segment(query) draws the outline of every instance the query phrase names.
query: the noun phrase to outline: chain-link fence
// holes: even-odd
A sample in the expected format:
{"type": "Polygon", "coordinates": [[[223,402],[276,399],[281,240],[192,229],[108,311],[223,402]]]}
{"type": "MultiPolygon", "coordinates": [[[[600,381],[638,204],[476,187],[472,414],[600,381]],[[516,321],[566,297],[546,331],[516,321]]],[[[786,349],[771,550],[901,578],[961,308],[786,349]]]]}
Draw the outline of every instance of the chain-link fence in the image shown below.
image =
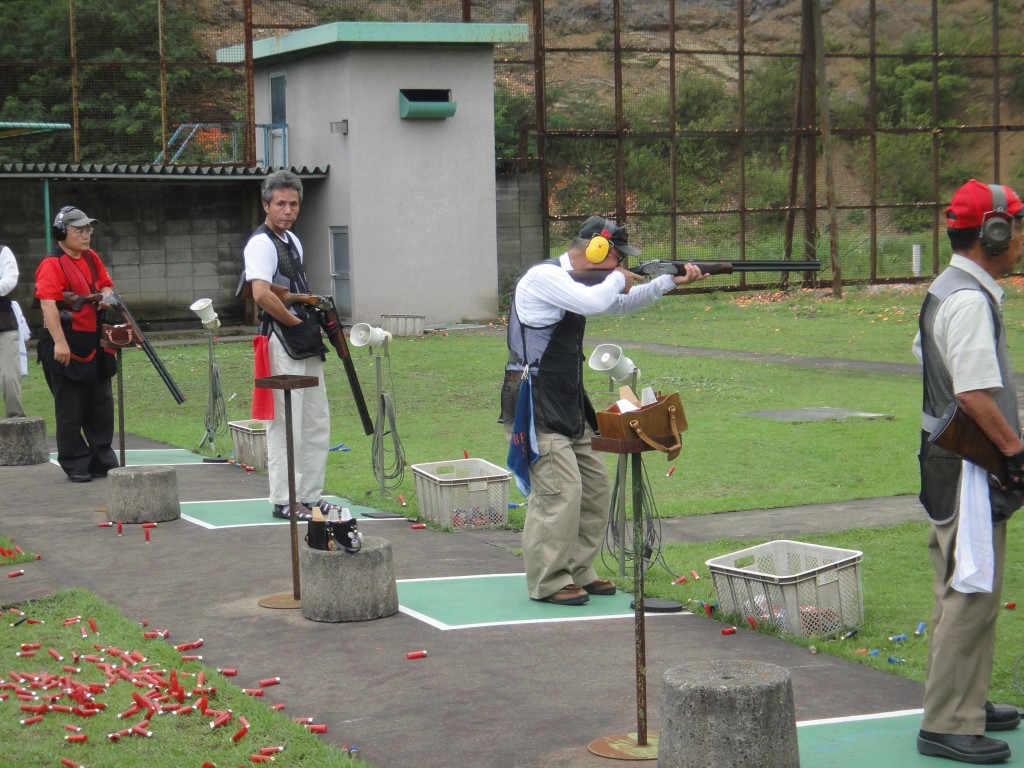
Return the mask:
{"type": "MultiPolygon", "coordinates": [[[[563,246],[583,218],[596,212],[627,222],[645,257],[749,260],[821,258],[824,282],[905,280],[936,273],[945,257],[942,208],[954,188],[970,177],[1013,184],[1024,169],[1024,36],[1016,22],[1024,8],[1021,0],[687,0],[447,0],[348,2],[340,0],[5,0],[0,9],[0,163],[254,164],[257,131],[252,115],[252,72],[246,42],[335,21],[523,23],[531,29],[531,43],[495,50],[496,149],[499,173],[540,173],[548,250],[563,246]]],[[[744,284],[747,278],[733,277],[718,282],[744,284]]]]}

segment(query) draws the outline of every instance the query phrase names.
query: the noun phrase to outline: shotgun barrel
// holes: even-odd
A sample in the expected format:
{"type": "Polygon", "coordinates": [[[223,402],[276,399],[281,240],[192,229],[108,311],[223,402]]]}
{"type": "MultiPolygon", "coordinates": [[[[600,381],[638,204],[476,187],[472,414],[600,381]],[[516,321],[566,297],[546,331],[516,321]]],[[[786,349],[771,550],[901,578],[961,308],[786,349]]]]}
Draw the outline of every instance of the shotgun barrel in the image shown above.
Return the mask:
{"type": "Polygon", "coordinates": [[[123,299],[117,292],[113,292],[107,302],[121,317],[124,322],[131,327],[139,344],[175,400],[177,404],[183,403],[185,398],[165,367],[152,346],[132,316],[123,299]]]}
{"type": "MultiPolygon", "coordinates": [[[[816,260],[805,261],[769,260],[765,261],[671,260],[648,260],[628,270],[642,276],[653,277],[664,275],[673,276],[684,273],[686,264],[694,264],[700,268],[703,273],[711,275],[731,274],[735,272],[796,272],[821,271],[821,262],[816,260]]],[[[579,270],[569,272],[570,276],[576,281],[586,285],[595,285],[604,281],[612,270],[579,270]]]]}
{"type": "Polygon", "coordinates": [[[699,267],[703,273],[711,275],[730,274],[737,272],[787,272],[820,271],[821,266],[820,261],[796,261],[774,260],[753,261],[749,260],[737,261],[722,261],[714,260],[706,261],[694,260],[690,261],[654,260],[641,263],[637,268],[630,270],[646,276],[656,276],[664,274],[673,275],[681,274],[685,269],[685,264],[692,263],[699,267]]]}

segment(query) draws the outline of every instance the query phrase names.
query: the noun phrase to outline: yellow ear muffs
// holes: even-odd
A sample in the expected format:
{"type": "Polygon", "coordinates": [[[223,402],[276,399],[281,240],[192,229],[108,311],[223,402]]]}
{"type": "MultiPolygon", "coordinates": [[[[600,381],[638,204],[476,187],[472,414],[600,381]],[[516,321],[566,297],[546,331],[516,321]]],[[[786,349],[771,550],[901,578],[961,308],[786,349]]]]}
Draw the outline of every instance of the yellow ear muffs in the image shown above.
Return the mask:
{"type": "Polygon", "coordinates": [[[610,234],[605,228],[600,235],[595,235],[588,244],[585,254],[589,262],[597,264],[603,262],[607,257],[611,247],[609,239],[610,234]]]}

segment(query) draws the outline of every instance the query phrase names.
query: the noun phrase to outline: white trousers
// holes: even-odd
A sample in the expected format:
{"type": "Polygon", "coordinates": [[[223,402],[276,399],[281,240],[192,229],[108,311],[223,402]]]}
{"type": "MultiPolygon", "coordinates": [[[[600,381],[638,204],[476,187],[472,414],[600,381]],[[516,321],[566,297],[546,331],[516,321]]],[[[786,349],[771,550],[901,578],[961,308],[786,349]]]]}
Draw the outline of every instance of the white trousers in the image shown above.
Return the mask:
{"type": "Polygon", "coordinates": [[[19,333],[18,328],[8,331],[0,332],[0,391],[3,397],[5,417],[21,417],[26,416],[21,401],[21,383],[19,333]]]}
{"type": "MultiPolygon", "coordinates": [[[[287,355],[277,337],[271,333],[268,345],[270,370],[272,375],[286,374],[318,377],[318,386],[290,390],[294,469],[296,500],[301,503],[314,502],[322,498],[330,435],[330,416],[323,376],[323,364],[319,356],[295,361],[287,355]]],[[[271,502],[276,505],[287,505],[289,501],[285,392],[276,388],[273,392],[275,417],[267,427],[268,470],[271,502]]]]}

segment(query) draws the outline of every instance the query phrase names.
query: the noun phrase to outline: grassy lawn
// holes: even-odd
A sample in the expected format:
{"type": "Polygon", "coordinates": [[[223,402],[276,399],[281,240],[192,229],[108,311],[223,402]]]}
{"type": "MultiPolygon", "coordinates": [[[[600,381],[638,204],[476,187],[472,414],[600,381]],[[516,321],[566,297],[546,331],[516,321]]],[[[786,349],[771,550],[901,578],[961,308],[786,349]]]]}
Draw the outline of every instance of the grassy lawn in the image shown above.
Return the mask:
{"type": "MultiPolygon", "coordinates": [[[[588,338],[617,339],[641,371],[640,385],[679,392],[690,424],[671,478],[661,456],[645,456],[659,513],[671,517],[911,494],[918,492],[916,454],[919,429],[920,383],[917,372],[859,370],[712,356],[630,350],[630,341],[767,354],[913,364],[910,350],[924,287],[850,289],[842,300],[831,299],[827,291],[745,294],[710,293],[666,298],[645,313],[625,318],[595,319],[588,324],[588,338]],[[879,418],[800,423],[754,417],[749,412],[825,406],[879,414],[879,418]]],[[[506,449],[497,416],[501,373],[506,355],[503,326],[430,333],[418,338],[395,338],[381,362],[383,388],[394,407],[395,425],[385,439],[390,461],[400,447],[406,467],[382,499],[370,439],[362,434],[340,362],[330,357],[325,368],[332,413],[330,445],[344,442],[351,450],[330,454],[326,491],[385,509],[413,513],[419,508],[411,465],[473,456],[504,467],[506,449]]],[[[852,639],[789,638],[816,649],[921,681],[927,644],[913,632],[931,617],[930,570],[926,551],[927,527],[922,523],[799,538],[807,542],[862,551],[865,621],[852,639]],[[909,640],[896,643],[887,639],[903,632],[909,640]]],[[[126,430],[194,451],[203,435],[208,388],[206,343],[158,345],[160,357],[187,399],[177,406],[143,353],[124,352],[126,430]]],[[[684,601],[703,614],[702,602],[717,602],[705,560],[764,541],[724,540],[699,544],[667,543],[663,550],[668,569],[654,567],[647,578],[647,595],[684,601]],[[672,576],[697,570],[702,578],[674,586],[672,576]]],[[[224,340],[215,346],[229,421],[249,419],[252,390],[251,346],[224,340]]],[[[993,699],[1018,702],[1020,611],[1006,610],[1001,621],[993,699]]],[[[1023,372],[1024,295],[1018,282],[1009,282],[1005,310],[1015,367],[1023,372]]],[[[45,416],[52,434],[52,402],[37,367],[24,382],[27,412],[45,416]]],[[[375,359],[364,349],[353,352],[372,415],[377,413],[375,359]]],[[[1024,596],[1024,565],[1011,555],[1003,592],[1005,602],[1024,596]]],[[[607,379],[587,370],[586,384],[598,409],[614,402],[607,379]]],[[[1016,520],[1010,526],[1009,552],[1019,552],[1024,542],[1016,520]]],[[[218,452],[229,456],[232,440],[225,433],[217,440],[218,452]]],[[[510,511],[510,526],[521,527],[525,508],[510,511]]],[[[606,565],[604,571],[627,589],[630,585],[606,565]]],[[[513,485],[511,501],[522,501],[513,485]]],[[[68,605],[67,613],[85,613],[68,605]]]]}
{"type": "Polygon", "coordinates": [[[312,724],[299,723],[272,708],[274,689],[246,680],[247,689],[231,683],[232,679],[188,656],[202,655],[201,649],[175,649],[197,639],[148,637],[158,631],[130,621],[86,590],[72,590],[5,611],[0,627],[0,656],[5,660],[5,701],[0,708],[0,740],[19,766],[104,765],[125,768],[179,768],[183,766],[255,764],[250,755],[274,755],[274,764],[320,768],[367,765],[319,739],[312,724]]]}

